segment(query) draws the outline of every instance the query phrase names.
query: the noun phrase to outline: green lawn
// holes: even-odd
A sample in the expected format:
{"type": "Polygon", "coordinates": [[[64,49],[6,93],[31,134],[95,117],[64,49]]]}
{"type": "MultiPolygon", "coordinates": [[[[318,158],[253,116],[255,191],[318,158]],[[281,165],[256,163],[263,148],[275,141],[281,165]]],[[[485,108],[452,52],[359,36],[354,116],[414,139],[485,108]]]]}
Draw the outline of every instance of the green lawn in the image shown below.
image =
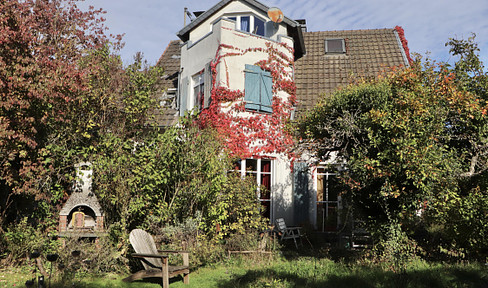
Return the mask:
{"type": "MultiPolygon", "coordinates": [[[[170,287],[182,287],[320,287],[437,287],[488,287],[488,268],[483,265],[475,264],[464,265],[460,264],[428,264],[424,262],[417,262],[409,266],[404,274],[396,274],[390,271],[386,271],[377,266],[337,263],[327,259],[318,259],[310,257],[304,257],[292,260],[281,259],[270,262],[266,260],[247,260],[241,261],[235,260],[209,267],[200,268],[190,274],[190,285],[184,285],[180,279],[172,279],[170,287]]],[[[87,277],[66,283],[53,283],[52,287],[78,287],[82,288],[109,287],[161,287],[156,281],[140,281],[128,284],[121,281],[124,276],[116,275],[107,275],[103,277],[87,277]]],[[[0,287],[24,287],[29,274],[20,270],[13,272],[0,269],[0,287]]]]}

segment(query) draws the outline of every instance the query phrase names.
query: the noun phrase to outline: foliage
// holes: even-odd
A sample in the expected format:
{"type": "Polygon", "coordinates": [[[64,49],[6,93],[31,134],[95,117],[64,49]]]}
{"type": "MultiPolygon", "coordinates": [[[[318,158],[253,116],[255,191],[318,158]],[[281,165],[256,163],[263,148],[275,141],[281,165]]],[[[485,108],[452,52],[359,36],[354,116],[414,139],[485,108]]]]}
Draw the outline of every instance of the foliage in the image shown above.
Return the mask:
{"type": "Polygon", "coordinates": [[[386,231],[382,234],[383,238],[374,246],[375,257],[377,261],[388,269],[396,273],[405,273],[409,263],[416,261],[419,254],[419,249],[416,242],[410,238],[408,236],[402,229],[398,222],[386,224],[384,228],[386,231]]]}
{"type": "MultiPolygon", "coordinates": [[[[124,68],[119,58],[112,51],[118,49],[118,42],[110,43],[103,34],[102,19],[96,17],[102,11],[80,12],[72,1],[25,1],[18,4],[21,9],[14,10],[16,6],[2,3],[1,8],[8,12],[2,28],[8,33],[24,13],[33,19],[43,16],[44,25],[53,26],[51,30],[40,31],[40,41],[33,33],[45,26],[31,23],[33,35],[18,38],[29,43],[12,43],[24,49],[27,60],[18,59],[29,69],[39,70],[34,78],[24,78],[32,74],[15,70],[20,66],[2,58],[3,79],[15,72],[26,76],[15,80],[19,87],[6,83],[2,91],[2,101],[17,101],[16,95],[25,96],[25,109],[15,104],[5,104],[0,116],[5,127],[5,135],[0,135],[0,154],[14,156],[2,157],[2,164],[9,168],[1,178],[2,192],[2,223],[16,223],[16,216],[29,215],[29,228],[45,230],[46,234],[56,228],[56,212],[68,197],[74,177],[73,164],[82,161],[90,161],[94,169],[94,189],[105,213],[105,224],[110,224],[110,239],[116,243],[127,243],[128,230],[138,227],[145,228],[158,237],[165,226],[198,218],[198,232],[205,237],[220,239],[232,233],[263,226],[256,197],[256,186],[231,173],[231,161],[223,151],[223,145],[213,131],[197,129],[193,118],[186,119],[178,126],[161,129],[153,126],[151,115],[157,105],[157,83],[162,71],[155,67],[149,67],[140,54],[136,55],[134,63],[124,68]],[[28,136],[14,136],[19,127],[26,128],[36,143],[16,143],[28,136]],[[36,51],[47,50],[46,65],[36,69],[36,51]],[[59,40],[65,44],[48,49],[52,43],[43,40],[54,38],[61,32],[66,33],[59,40]],[[57,26],[37,5],[59,16],[61,25],[57,26]],[[16,118],[34,119],[32,126],[12,124],[16,118]],[[50,87],[43,84],[43,75],[48,75],[53,82],[50,87]],[[28,153],[17,150],[25,146],[29,148],[28,153]],[[32,86],[24,87],[29,82],[32,86]]],[[[119,251],[125,253],[128,245],[120,245],[119,251]]],[[[21,27],[20,35],[29,29],[21,27]]]]}
{"type": "MultiPolygon", "coordinates": [[[[190,119],[187,127],[169,127],[162,131],[152,130],[146,132],[142,142],[135,142],[131,139],[124,141],[107,133],[107,142],[105,153],[97,155],[95,174],[96,189],[105,209],[110,217],[109,222],[120,222],[126,232],[137,227],[145,228],[154,235],[160,235],[168,224],[179,226],[191,219],[198,222],[198,230],[210,237],[222,237],[235,231],[242,233],[245,229],[261,227],[262,223],[259,213],[259,207],[255,200],[257,188],[248,181],[242,181],[238,176],[228,172],[231,168],[230,161],[224,153],[218,137],[210,130],[201,130],[191,124],[190,119]]],[[[180,233],[170,232],[175,235],[180,233]]]]}
{"type": "Polygon", "coordinates": [[[7,261],[11,261],[17,264],[18,260],[26,258],[35,250],[42,251],[46,253],[54,253],[58,248],[58,244],[55,239],[49,238],[39,229],[36,229],[29,224],[26,216],[16,225],[10,225],[10,226],[5,233],[5,237],[7,248],[6,252],[9,252],[9,256],[7,261]]]}
{"type": "MultiPolygon", "coordinates": [[[[112,241],[106,237],[100,237],[97,242],[92,241],[75,237],[65,239],[64,245],[58,249],[57,253],[60,257],[53,264],[59,276],[61,284],[67,284],[75,279],[85,277],[88,275],[105,275],[108,273],[127,273],[127,269],[124,269],[125,259],[112,241]]],[[[44,265],[46,269],[50,268],[48,261],[44,261],[44,265]]]]}
{"type": "Polygon", "coordinates": [[[2,167],[0,177],[1,185],[7,190],[5,207],[12,204],[12,193],[31,195],[37,200],[50,198],[43,187],[49,184],[51,161],[46,147],[53,139],[53,128],[60,130],[70,125],[69,112],[72,105],[79,102],[87,89],[86,82],[90,71],[79,66],[79,62],[88,51],[98,49],[108,42],[103,33],[103,27],[100,23],[100,10],[81,11],[77,9],[74,1],[35,1],[31,0],[19,1],[1,1],[0,8],[0,56],[0,92],[1,98],[0,109],[0,163],[2,167]]]}
{"type": "Polygon", "coordinates": [[[92,56],[111,47],[117,50],[118,40],[110,44],[104,33],[102,10],[81,11],[76,6],[76,1],[37,1],[29,0],[21,1],[13,0],[0,3],[0,74],[0,164],[2,168],[0,172],[0,232],[9,223],[27,214],[47,227],[56,223],[43,221],[52,217],[56,207],[64,196],[73,179],[72,166],[79,156],[79,147],[85,145],[92,135],[87,132],[93,130],[93,116],[102,114],[100,110],[92,111],[103,106],[94,104],[92,94],[94,90],[89,80],[101,70],[101,64],[92,56]],[[89,57],[91,62],[85,62],[89,57]]]}
{"type": "MultiPolygon", "coordinates": [[[[451,40],[451,53],[462,55],[453,69],[447,64],[440,65],[427,61],[422,65],[420,58],[408,68],[398,69],[371,81],[362,80],[324,100],[298,124],[300,136],[304,138],[303,145],[307,148],[318,151],[317,155],[324,158],[337,154],[348,162],[348,170],[343,180],[350,185],[349,197],[364,214],[368,215],[378,230],[385,223],[401,223],[402,230],[413,237],[413,227],[419,224],[427,226],[442,223],[446,229],[450,225],[459,233],[468,222],[478,226],[475,222],[487,218],[483,216],[475,220],[473,213],[485,199],[488,138],[488,127],[486,89],[485,80],[486,76],[475,52],[478,47],[471,41],[451,40]]],[[[483,224],[469,235],[458,233],[456,237],[470,237],[453,242],[471,250],[473,256],[481,250],[478,244],[483,237],[482,230],[483,224]]],[[[457,233],[448,233],[453,237],[457,233]]]]}

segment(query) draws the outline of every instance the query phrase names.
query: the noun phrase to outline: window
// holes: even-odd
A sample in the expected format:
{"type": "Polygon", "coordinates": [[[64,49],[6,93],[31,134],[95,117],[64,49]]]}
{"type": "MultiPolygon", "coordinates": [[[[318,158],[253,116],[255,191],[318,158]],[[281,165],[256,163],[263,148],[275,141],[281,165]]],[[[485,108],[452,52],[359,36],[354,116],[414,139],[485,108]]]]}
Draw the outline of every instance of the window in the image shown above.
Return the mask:
{"type": "Polygon", "coordinates": [[[204,81],[204,77],[203,72],[192,77],[193,83],[193,91],[194,103],[194,107],[200,110],[202,106],[202,100],[204,96],[204,89],[205,85],[204,81]]]}
{"type": "Polygon", "coordinates": [[[240,30],[248,32],[250,32],[250,16],[241,16],[240,19],[240,30]]]}
{"type": "Polygon", "coordinates": [[[253,24],[254,29],[253,29],[252,33],[255,34],[263,36],[265,35],[265,25],[264,21],[256,17],[254,17],[254,26],[253,24]]]}
{"type": "Polygon", "coordinates": [[[257,198],[261,205],[261,212],[263,216],[271,220],[272,202],[271,192],[272,174],[272,167],[273,161],[270,159],[245,159],[235,162],[235,170],[241,174],[241,177],[252,177],[256,179],[256,183],[259,185],[257,198]]]}
{"type": "Polygon", "coordinates": [[[271,113],[273,112],[272,107],[272,101],[273,97],[272,92],[272,81],[271,72],[263,70],[260,67],[246,64],[245,69],[245,96],[244,100],[246,101],[245,108],[249,110],[254,110],[254,111],[271,113]]]}
{"type": "Polygon", "coordinates": [[[316,189],[317,193],[316,204],[317,202],[316,211],[316,220],[317,228],[321,231],[336,231],[340,224],[341,197],[340,194],[345,190],[340,181],[337,171],[333,170],[332,171],[328,170],[324,167],[318,167],[316,174],[316,189]]]}
{"type": "Polygon", "coordinates": [[[325,54],[342,54],[346,53],[345,42],[345,40],[343,39],[326,39],[325,42],[325,54]]]}
{"type": "Polygon", "coordinates": [[[239,15],[235,16],[229,16],[226,18],[236,21],[236,29],[258,35],[263,36],[265,36],[265,21],[253,15],[239,15]]]}
{"type": "MultiPolygon", "coordinates": [[[[190,100],[190,104],[193,98],[193,106],[189,106],[193,109],[201,110],[203,108],[208,108],[211,102],[211,92],[213,83],[211,67],[211,63],[210,62],[205,65],[205,67],[203,70],[191,77],[191,83],[189,83],[190,91],[188,96],[190,100]]],[[[182,94],[181,98],[185,101],[182,101],[180,110],[186,110],[186,94],[185,96],[186,90],[185,91],[182,86],[182,94]]],[[[184,85],[186,79],[182,79],[183,85],[184,85]]]]}

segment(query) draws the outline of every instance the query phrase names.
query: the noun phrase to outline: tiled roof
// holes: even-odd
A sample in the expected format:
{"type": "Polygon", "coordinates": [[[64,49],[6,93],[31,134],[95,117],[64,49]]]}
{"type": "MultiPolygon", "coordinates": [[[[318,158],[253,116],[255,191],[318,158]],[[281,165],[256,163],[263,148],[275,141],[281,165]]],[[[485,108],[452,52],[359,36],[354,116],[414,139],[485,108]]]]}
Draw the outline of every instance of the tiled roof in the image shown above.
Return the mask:
{"type": "Polygon", "coordinates": [[[166,102],[162,109],[154,111],[155,119],[154,119],[159,126],[169,126],[175,124],[178,118],[178,111],[176,108],[176,95],[171,93],[173,90],[178,88],[178,75],[180,68],[180,61],[181,53],[180,46],[182,42],[179,40],[172,40],[168,45],[166,49],[158,61],[156,66],[163,68],[163,76],[158,83],[158,87],[166,92],[161,99],[166,102]]]}
{"type": "Polygon", "coordinates": [[[319,32],[304,32],[304,39],[307,53],[295,63],[295,79],[297,87],[297,110],[299,114],[313,107],[324,94],[329,95],[339,87],[349,84],[353,77],[375,77],[388,68],[408,65],[397,32],[393,29],[376,29],[370,30],[329,31],[319,32]],[[346,54],[325,55],[325,42],[326,38],[338,39],[345,39],[346,49],[346,54]]]}

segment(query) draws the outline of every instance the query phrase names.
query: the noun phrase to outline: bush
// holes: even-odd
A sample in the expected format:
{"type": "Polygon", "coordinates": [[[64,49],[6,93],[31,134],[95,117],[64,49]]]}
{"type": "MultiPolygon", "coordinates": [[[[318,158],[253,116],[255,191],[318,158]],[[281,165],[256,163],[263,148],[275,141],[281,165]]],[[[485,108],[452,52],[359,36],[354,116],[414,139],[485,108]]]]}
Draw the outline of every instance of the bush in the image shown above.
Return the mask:
{"type": "Polygon", "coordinates": [[[8,227],[5,236],[5,240],[8,256],[7,255],[8,262],[12,262],[18,264],[27,258],[32,251],[37,250],[47,254],[55,252],[58,246],[57,242],[42,230],[33,226],[28,222],[28,218],[24,217],[18,224],[13,224],[8,227]]]}
{"type": "Polygon", "coordinates": [[[71,281],[73,278],[85,275],[101,275],[112,272],[119,273],[123,273],[127,272],[127,259],[122,256],[122,252],[112,243],[108,237],[102,236],[95,241],[74,237],[65,239],[64,247],[58,250],[59,258],[56,262],[58,270],[61,275],[64,282],[71,281]]]}
{"type": "Polygon", "coordinates": [[[406,233],[402,229],[401,225],[396,221],[391,221],[384,229],[383,237],[375,246],[373,251],[377,261],[384,266],[387,270],[390,270],[396,273],[404,273],[407,267],[411,262],[416,260],[420,251],[420,248],[414,240],[408,237],[406,233]]]}

